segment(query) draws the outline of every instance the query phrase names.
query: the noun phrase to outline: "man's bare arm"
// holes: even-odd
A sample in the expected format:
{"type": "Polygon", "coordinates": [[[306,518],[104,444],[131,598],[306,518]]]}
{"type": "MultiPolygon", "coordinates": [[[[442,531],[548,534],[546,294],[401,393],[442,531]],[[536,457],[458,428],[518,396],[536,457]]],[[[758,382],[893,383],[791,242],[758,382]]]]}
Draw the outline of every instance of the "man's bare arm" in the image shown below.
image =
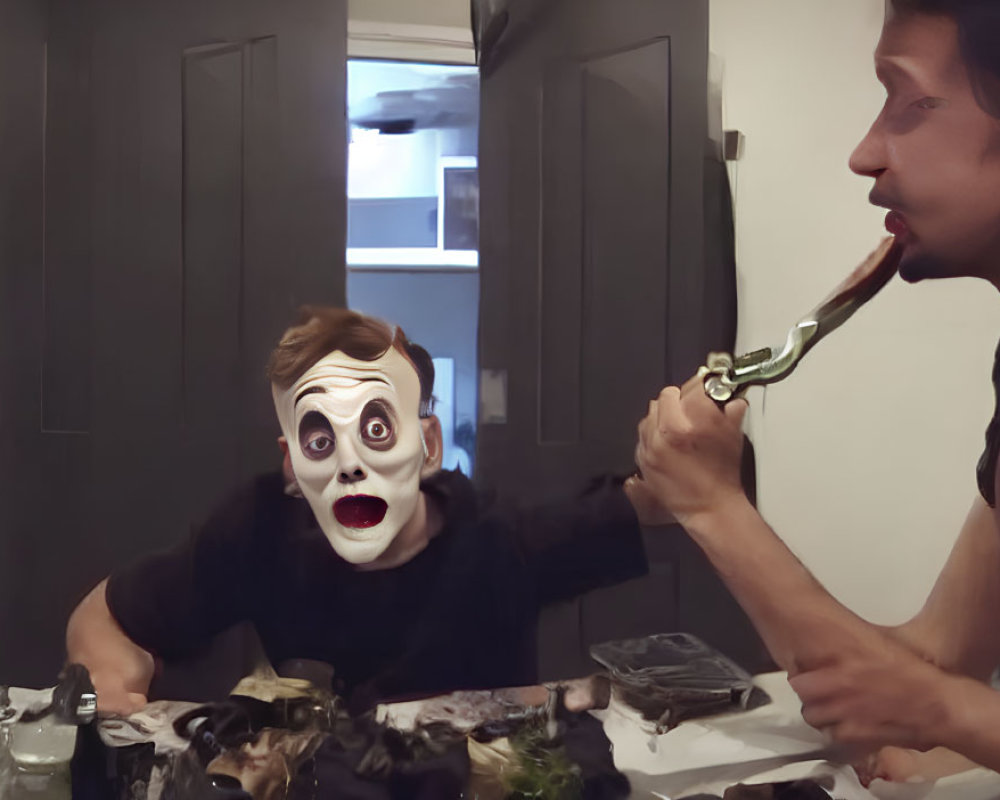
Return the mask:
{"type": "Polygon", "coordinates": [[[706,554],[724,582],[749,615],[776,662],[791,674],[822,664],[862,637],[882,641],[876,631],[831,598],[760,516],[744,494],[739,467],[743,441],[741,426],[746,404],[741,400],[728,403],[723,410],[705,395],[699,379],[694,379],[681,389],[669,386],[650,406],[650,412],[640,425],[636,460],[644,478],[630,480],[625,487],[635,506],[651,504],[650,496],[668,508],[706,554]],[[826,631],[825,636],[817,638],[818,625],[826,631]]]}
{"type": "Polygon", "coordinates": [[[946,563],[922,609],[914,619],[890,631],[893,635],[944,669],[986,680],[1000,663],[1000,626],[996,623],[1000,612],[1000,535],[995,511],[977,496],[946,563]]]}
{"type": "MultiPolygon", "coordinates": [[[[953,560],[955,581],[938,582],[936,599],[913,624],[890,633],[857,617],[828,594],[746,503],[688,521],[688,531],[701,545],[732,592],[750,616],[776,661],[789,672],[791,685],[803,701],[803,717],[815,727],[827,730],[835,740],[868,750],[891,744],[922,749],[943,745],[993,769],[1000,769],[1000,695],[981,682],[961,675],[959,667],[981,679],[990,673],[996,633],[977,641],[985,616],[982,608],[970,609],[968,617],[961,620],[964,596],[976,594],[974,573],[962,582],[957,566],[974,550],[969,540],[979,537],[967,534],[953,560]],[[723,542],[736,536],[745,545],[737,551],[723,542]],[[959,615],[954,620],[946,616],[949,610],[959,615]]],[[[986,581],[987,592],[993,592],[993,581],[986,581]]]]}
{"type": "Polygon", "coordinates": [[[997,638],[988,623],[997,593],[998,554],[988,515],[977,507],[967,523],[953,555],[923,612],[911,624],[889,633],[859,618],[831,597],[779,539],[744,496],[739,480],[740,428],[746,404],[739,400],[721,408],[706,397],[698,381],[664,390],[641,425],[636,458],[643,477],[628,484],[626,491],[652,493],[666,505],[700,546],[756,626],[775,660],[790,673],[792,685],[803,700],[806,721],[829,730],[838,739],[871,748],[890,743],[922,748],[942,744],[997,769],[1000,765],[1000,745],[983,726],[984,718],[1000,719],[999,696],[978,682],[943,670],[928,661],[983,677],[993,664],[997,638]]]}
{"type": "Polygon", "coordinates": [[[704,551],[720,576],[751,619],[776,663],[792,675],[822,666],[851,650],[884,646],[887,637],[836,601],[790,551],[742,494],[711,511],[688,517],[683,524],[688,533],[704,551]]]}
{"type": "Polygon", "coordinates": [[[922,610],[910,621],[898,627],[876,627],[852,614],[830,596],[746,502],[718,511],[718,516],[702,515],[688,521],[687,530],[705,551],[734,593],[757,624],[776,661],[791,674],[829,662],[832,652],[879,640],[869,634],[883,633],[943,669],[986,681],[1000,662],[1000,628],[995,621],[1000,611],[1000,540],[993,511],[978,497],[964,524],[955,545],[922,610]],[[817,638],[817,625],[827,633],[817,638]],[[743,541],[734,541],[733,530],[743,541]]]}
{"type": "Polygon", "coordinates": [[[70,616],[66,634],[67,657],[70,662],[83,664],[89,671],[98,696],[98,707],[101,712],[127,714],[139,710],[146,704],[149,686],[155,672],[155,661],[152,655],[129,639],[112,615],[106,600],[106,579],[100,583],[83,599],[70,616]]]}

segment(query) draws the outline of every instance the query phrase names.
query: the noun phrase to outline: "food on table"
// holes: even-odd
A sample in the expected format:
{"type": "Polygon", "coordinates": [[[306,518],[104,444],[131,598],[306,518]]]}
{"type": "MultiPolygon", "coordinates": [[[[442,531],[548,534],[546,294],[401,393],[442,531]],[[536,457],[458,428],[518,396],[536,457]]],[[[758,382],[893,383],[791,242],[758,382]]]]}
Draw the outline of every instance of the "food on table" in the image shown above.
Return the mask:
{"type": "Polygon", "coordinates": [[[667,732],[686,719],[718,713],[758,707],[771,701],[768,695],[754,685],[751,675],[723,654],[690,634],[672,633],[603,643],[591,647],[591,656],[608,669],[613,693],[624,703],[640,712],[644,719],[653,722],[657,733],[667,732]]]}
{"type": "Polygon", "coordinates": [[[737,784],[726,789],[722,797],[714,794],[700,793],[681,797],[676,800],[831,800],[831,796],[825,788],[832,788],[832,781],[828,781],[826,786],[812,779],[799,779],[799,780],[757,784],[737,784]]]}
{"type": "Polygon", "coordinates": [[[831,800],[831,796],[819,783],[811,779],[800,779],[800,780],[751,785],[743,784],[738,784],[727,789],[724,793],[723,800],[831,800]]]}
{"type": "Polygon", "coordinates": [[[129,764],[128,781],[116,795],[134,800],[295,800],[320,797],[378,800],[477,797],[481,800],[577,800],[625,800],[630,784],[614,767],[610,744],[598,719],[577,709],[606,705],[611,691],[604,675],[561,684],[479,692],[461,692],[415,703],[419,710],[398,729],[370,712],[352,716],[341,699],[306,682],[258,674],[242,681],[227,700],[200,705],[182,704],[168,722],[187,749],[168,756],[121,733],[137,733],[151,726],[116,720],[115,739],[125,746],[116,749],[118,765],[129,764]],[[139,759],[135,747],[143,748],[144,757],[139,759]]]}
{"type": "Polygon", "coordinates": [[[588,677],[543,685],[476,691],[460,691],[419,702],[419,708],[409,722],[406,715],[387,712],[390,723],[403,728],[445,721],[462,731],[469,732],[482,725],[503,725],[505,721],[517,722],[520,718],[547,714],[547,706],[557,692],[566,710],[578,712],[594,709],[606,708],[610,699],[610,684],[606,675],[593,675],[588,677]]]}

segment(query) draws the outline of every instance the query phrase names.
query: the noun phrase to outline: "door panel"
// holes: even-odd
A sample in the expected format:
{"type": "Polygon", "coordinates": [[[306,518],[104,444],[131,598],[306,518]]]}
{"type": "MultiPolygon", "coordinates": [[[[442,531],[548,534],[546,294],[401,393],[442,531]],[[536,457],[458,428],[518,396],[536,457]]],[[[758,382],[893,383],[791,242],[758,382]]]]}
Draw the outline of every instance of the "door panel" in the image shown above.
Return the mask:
{"type": "MultiPolygon", "coordinates": [[[[0,644],[0,666],[12,660],[10,653],[16,646],[31,647],[35,637],[33,605],[22,576],[45,568],[44,530],[36,518],[52,503],[26,504],[21,499],[36,491],[41,477],[37,464],[44,459],[59,463],[81,462],[86,456],[86,442],[81,436],[61,438],[64,452],[38,452],[51,442],[40,437],[42,411],[42,356],[45,328],[43,296],[43,148],[45,79],[46,3],[42,0],[15,0],[0,4],[0,137],[5,145],[0,150],[0,367],[4,375],[0,383],[0,502],[0,644]]],[[[66,484],[59,503],[75,508],[85,493],[78,484],[66,484]]],[[[0,682],[8,682],[8,672],[0,667],[0,682]]]]}
{"type": "Polygon", "coordinates": [[[692,337],[673,317],[692,318],[691,301],[701,302],[698,276],[676,277],[675,271],[698,272],[702,259],[702,165],[706,132],[707,3],[586,0],[578,3],[511,3],[509,29],[519,34],[515,46],[501,38],[483,81],[482,123],[481,362],[485,369],[506,371],[508,378],[507,424],[481,426],[478,474],[489,484],[525,501],[563,495],[598,471],[630,471],[636,423],[661,385],[695,367],[673,339],[692,337]],[[535,21],[533,27],[518,23],[518,13],[535,21]]]}
{"type": "Polygon", "coordinates": [[[276,427],[264,370],[268,352],[299,303],[344,302],[345,4],[342,0],[179,0],[57,0],[47,5],[48,49],[37,48],[39,82],[32,99],[39,107],[36,148],[46,156],[46,170],[35,173],[38,194],[44,182],[44,223],[36,225],[38,259],[14,265],[21,282],[13,286],[12,304],[20,310],[13,447],[3,465],[3,483],[23,488],[4,511],[0,554],[11,552],[18,569],[0,584],[0,683],[51,684],[63,658],[63,630],[69,609],[97,579],[139,553],[174,543],[225,491],[250,474],[277,467],[276,427]],[[30,613],[8,611],[23,596],[40,598],[30,613]]]}
{"type": "MultiPolygon", "coordinates": [[[[182,106],[184,159],[182,168],[183,240],[181,313],[183,420],[193,458],[199,455],[204,459],[199,466],[216,475],[237,475],[241,447],[235,446],[242,423],[239,401],[241,358],[242,233],[243,44],[229,44],[196,48],[184,53],[182,106]]],[[[212,502],[212,489],[196,472],[196,479],[185,488],[199,507],[212,502]]]]}
{"type": "Polygon", "coordinates": [[[663,303],[668,296],[667,271],[662,266],[669,264],[668,237],[670,165],[670,40],[665,38],[639,43],[625,51],[589,59],[584,65],[583,163],[584,207],[581,221],[585,255],[582,352],[584,440],[610,444],[634,441],[636,414],[644,410],[644,400],[654,395],[663,381],[663,365],[666,361],[663,303]],[[637,320],[635,314],[641,309],[645,313],[637,320]],[[651,309],[649,298],[657,298],[651,309]]]}
{"type": "MultiPolygon", "coordinates": [[[[573,495],[594,474],[632,472],[637,423],[662,385],[687,379],[710,349],[731,348],[734,324],[731,220],[717,208],[728,202],[716,189],[706,195],[707,91],[707,2],[684,0],[513,0],[504,4],[477,2],[500,39],[484,43],[481,118],[481,367],[507,374],[506,422],[480,421],[477,477],[513,502],[526,503],[573,495]],[[714,229],[705,229],[706,196],[710,196],[714,229]]],[[[680,532],[646,531],[650,575],[547,610],[540,622],[539,649],[542,678],[560,678],[594,669],[587,648],[596,641],[674,630],[693,632],[755,669],[768,665],[765,653],[747,620],[699,552],[680,532]]]]}

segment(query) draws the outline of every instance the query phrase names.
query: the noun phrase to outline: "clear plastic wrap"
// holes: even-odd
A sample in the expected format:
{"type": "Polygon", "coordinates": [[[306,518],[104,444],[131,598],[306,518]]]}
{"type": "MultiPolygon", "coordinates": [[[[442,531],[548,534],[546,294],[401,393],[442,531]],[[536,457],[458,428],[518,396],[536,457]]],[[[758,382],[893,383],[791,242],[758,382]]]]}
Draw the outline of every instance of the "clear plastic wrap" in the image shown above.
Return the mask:
{"type": "Polygon", "coordinates": [[[726,656],[694,636],[684,633],[666,633],[634,639],[613,641],[595,645],[590,648],[590,655],[609,671],[613,689],[618,698],[641,713],[644,718],[655,723],[658,732],[667,731],[686,719],[735,710],[755,708],[770,702],[769,695],[754,685],[751,675],[726,656]]]}

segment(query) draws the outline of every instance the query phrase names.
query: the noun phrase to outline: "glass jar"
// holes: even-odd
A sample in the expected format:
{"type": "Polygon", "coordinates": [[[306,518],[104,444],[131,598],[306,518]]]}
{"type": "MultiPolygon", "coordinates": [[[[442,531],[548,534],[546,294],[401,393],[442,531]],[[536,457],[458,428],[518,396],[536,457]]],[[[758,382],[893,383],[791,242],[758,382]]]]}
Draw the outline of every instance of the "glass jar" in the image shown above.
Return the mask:
{"type": "Polygon", "coordinates": [[[0,795],[3,800],[71,800],[71,782],[70,761],[75,750],[77,727],[58,721],[52,714],[37,718],[21,719],[8,727],[9,778],[7,795],[0,795]]]}
{"type": "Polygon", "coordinates": [[[10,706],[9,691],[7,686],[0,686],[0,800],[7,800],[10,796],[10,788],[14,780],[14,763],[9,751],[10,732],[17,712],[10,706]]]}

